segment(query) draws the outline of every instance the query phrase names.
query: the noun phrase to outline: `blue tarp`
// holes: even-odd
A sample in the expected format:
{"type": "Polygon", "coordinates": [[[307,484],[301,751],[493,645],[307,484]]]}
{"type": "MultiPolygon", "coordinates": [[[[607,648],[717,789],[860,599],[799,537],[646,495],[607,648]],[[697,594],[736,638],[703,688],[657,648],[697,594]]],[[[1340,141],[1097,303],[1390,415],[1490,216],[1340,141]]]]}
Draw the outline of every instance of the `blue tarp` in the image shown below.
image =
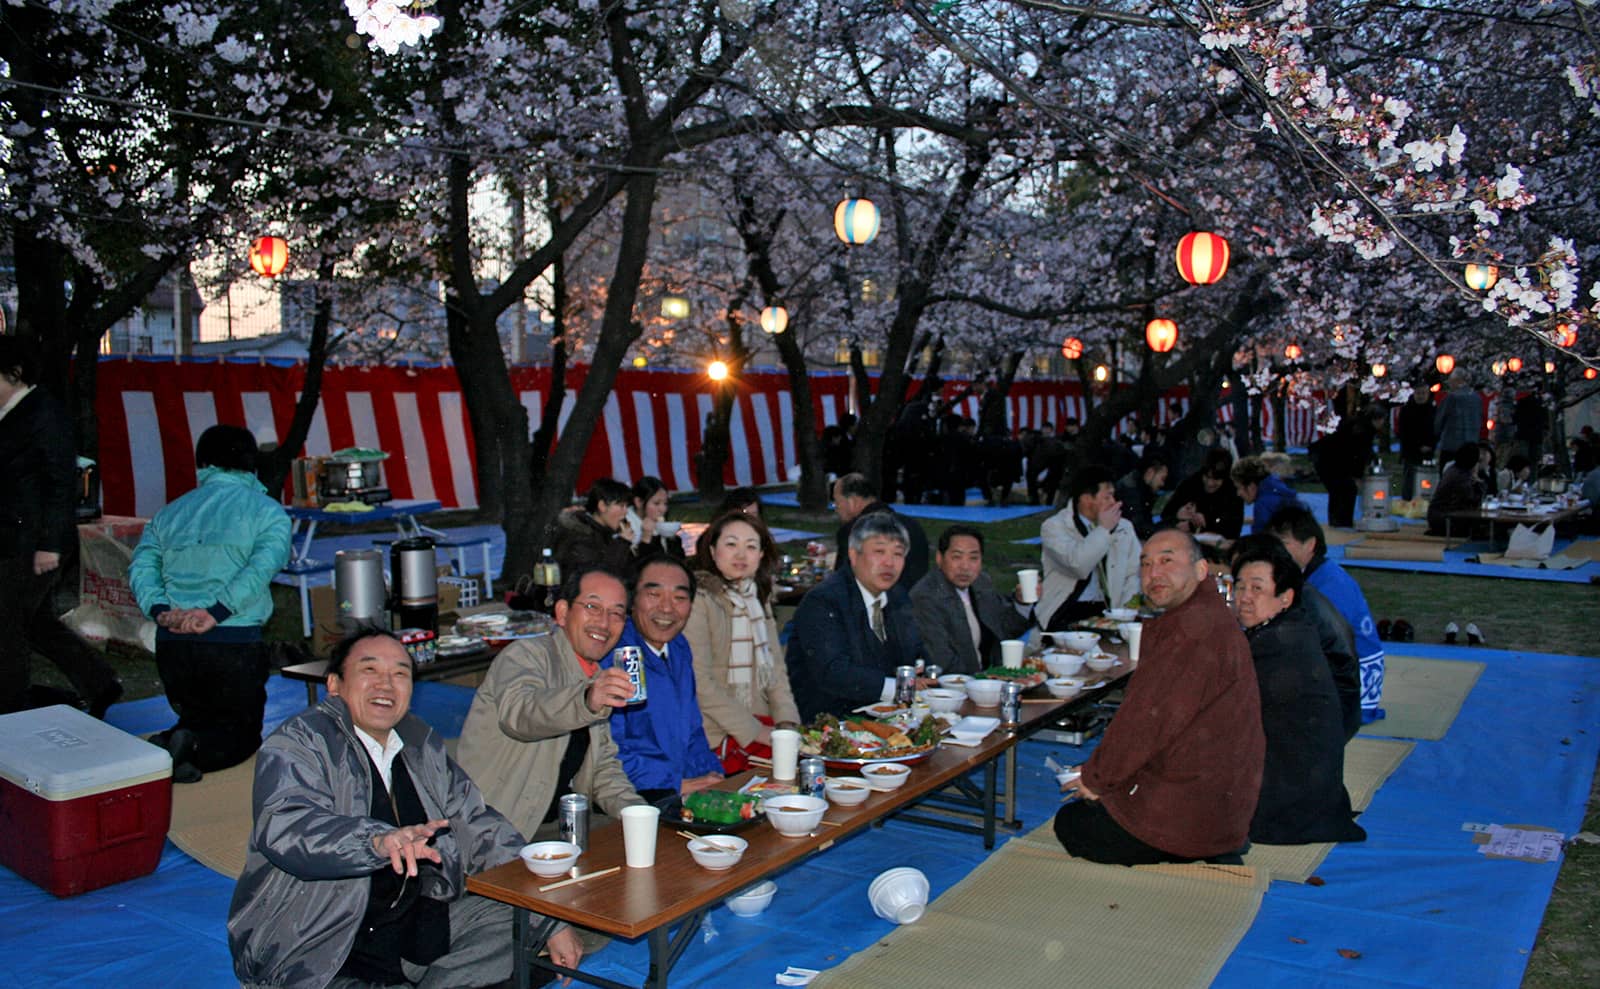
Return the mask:
{"type": "MultiPolygon", "coordinates": [[[[975,499],[979,503],[959,506],[922,504],[914,505],[895,503],[892,507],[896,512],[910,517],[976,523],[1006,521],[1049,511],[1048,506],[1020,505],[1005,507],[988,506],[981,503],[982,493],[975,488],[968,491],[969,500],[975,499]]],[[[763,503],[798,508],[797,494],[792,491],[762,493],[763,503]]]]}
{"type": "MultiPolygon", "coordinates": [[[[1408,644],[1406,654],[1483,661],[1488,665],[1445,740],[1418,744],[1362,817],[1369,841],[1335,848],[1318,872],[1326,886],[1272,883],[1255,923],[1216,980],[1219,987],[1320,986],[1517,987],[1558,867],[1487,859],[1477,853],[1463,823],[1538,824],[1573,833],[1580,825],[1600,742],[1600,664],[1589,658],[1408,644]],[[1361,952],[1358,960],[1340,957],[1339,947],[1361,952]]],[[[21,986],[104,985],[125,989],[226,986],[232,977],[223,928],[232,883],[169,847],[155,875],[61,901],[0,869],[0,928],[8,933],[8,983],[21,986]]],[[[781,891],[766,915],[744,920],[719,907],[674,973],[673,985],[719,987],[767,986],[786,965],[825,968],[870,945],[891,928],[872,914],[865,889],[881,869],[910,864],[926,872],[936,897],[985,857],[978,838],[893,821],[847,840],[776,877],[781,891]]],[[[1039,825],[1058,806],[1055,785],[1042,760],[1080,761],[1087,753],[1037,740],[1023,745],[1018,789],[1026,827],[1039,825]]],[[[449,734],[458,729],[471,691],[442,684],[418,684],[416,710],[449,734]]],[[[585,963],[585,968],[636,983],[644,978],[644,943],[615,942],[585,963]]],[[[142,732],[166,726],[171,715],[162,699],[113,707],[113,722],[142,732]]],[[[301,684],[273,682],[268,717],[279,720],[304,706],[301,684]]]]}

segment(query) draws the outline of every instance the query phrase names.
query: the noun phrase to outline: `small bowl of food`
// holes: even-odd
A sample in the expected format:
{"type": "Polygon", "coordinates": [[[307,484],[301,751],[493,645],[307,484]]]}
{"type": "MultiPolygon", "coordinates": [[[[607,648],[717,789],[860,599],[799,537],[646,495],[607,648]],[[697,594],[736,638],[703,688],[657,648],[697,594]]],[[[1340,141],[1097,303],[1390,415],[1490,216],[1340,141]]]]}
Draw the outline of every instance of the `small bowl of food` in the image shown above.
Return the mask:
{"type": "Polygon", "coordinates": [[[1101,640],[1098,633],[1087,631],[1074,631],[1052,633],[1052,639],[1059,648],[1076,653],[1083,653],[1088,652],[1096,648],[1101,640]]]}
{"type": "Polygon", "coordinates": [[[1088,655],[1086,661],[1088,668],[1095,672],[1104,672],[1117,665],[1118,661],[1116,655],[1101,652],[1088,655]]]}
{"type": "Polygon", "coordinates": [[[1134,621],[1138,619],[1138,613],[1136,609],[1128,608],[1112,608],[1106,610],[1104,614],[1106,618],[1110,619],[1117,622],[1134,621]]]}
{"type": "Polygon", "coordinates": [[[738,863],[748,846],[748,842],[743,838],[733,835],[699,836],[687,843],[687,847],[696,863],[709,871],[718,871],[728,869],[738,863]]]}
{"type": "Polygon", "coordinates": [[[940,687],[922,690],[921,696],[932,712],[956,712],[966,700],[967,696],[964,690],[940,687]]]}
{"type": "Polygon", "coordinates": [[[751,917],[762,913],[771,903],[777,890],[775,882],[767,880],[746,888],[734,896],[727,899],[725,904],[731,912],[740,917],[751,917]]]}
{"type": "Polygon", "coordinates": [[[961,691],[965,692],[965,685],[973,678],[965,674],[946,674],[938,678],[938,683],[944,688],[961,691]]]}
{"type": "Polygon", "coordinates": [[[776,830],[784,836],[795,837],[808,835],[817,827],[828,807],[827,800],[807,795],[783,795],[766,798],[762,804],[763,812],[776,830]]]}
{"type": "Polygon", "coordinates": [[[1002,681],[994,679],[980,678],[975,678],[970,680],[964,685],[968,696],[977,707],[995,707],[999,704],[1002,687],[1002,681]]]}
{"type": "Polygon", "coordinates": [[[896,789],[905,784],[910,775],[911,769],[902,763],[885,763],[868,764],[863,771],[863,776],[874,789],[887,791],[896,789]]]}
{"type": "Polygon", "coordinates": [[[1043,659],[1047,672],[1053,677],[1070,677],[1076,675],[1083,667],[1086,661],[1084,654],[1073,652],[1052,652],[1044,654],[1043,659]]]}
{"type": "Polygon", "coordinates": [[[529,870],[537,876],[550,878],[562,875],[576,863],[582,851],[576,844],[563,841],[542,841],[525,845],[519,852],[520,857],[529,870]]]}
{"type": "Polygon", "coordinates": [[[1059,699],[1071,697],[1078,693],[1084,685],[1084,679],[1077,677],[1065,676],[1046,679],[1045,684],[1051,696],[1059,699]]]}
{"type": "Polygon", "coordinates": [[[829,777],[825,783],[825,792],[828,800],[839,806],[857,806],[864,802],[872,793],[872,788],[868,781],[860,777],[829,777]]]}

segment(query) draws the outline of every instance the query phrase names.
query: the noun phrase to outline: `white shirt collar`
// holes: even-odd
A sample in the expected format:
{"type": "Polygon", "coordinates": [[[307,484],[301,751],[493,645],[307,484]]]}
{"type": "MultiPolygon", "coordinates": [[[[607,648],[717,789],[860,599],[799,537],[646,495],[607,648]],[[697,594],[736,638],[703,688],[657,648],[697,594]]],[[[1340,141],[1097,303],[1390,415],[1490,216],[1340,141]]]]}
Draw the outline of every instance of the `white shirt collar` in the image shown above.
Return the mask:
{"type": "Polygon", "coordinates": [[[30,385],[26,385],[17,389],[12,396],[10,400],[0,407],[0,419],[2,419],[14,409],[26,395],[30,393],[35,386],[30,385]]]}
{"type": "Polygon", "coordinates": [[[860,593],[869,616],[874,603],[879,603],[881,606],[886,607],[886,593],[874,594],[870,592],[857,578],[856,582],[860,593]]]}
{"type": "Polygon", "coordinates": [[[392,789],[392,763],[404,746],[397,730],[390,729],[386,744],[381,744],[372,736],[358,726],[353,726],[357,735],[378,769],[386,790],[392,789]]]}

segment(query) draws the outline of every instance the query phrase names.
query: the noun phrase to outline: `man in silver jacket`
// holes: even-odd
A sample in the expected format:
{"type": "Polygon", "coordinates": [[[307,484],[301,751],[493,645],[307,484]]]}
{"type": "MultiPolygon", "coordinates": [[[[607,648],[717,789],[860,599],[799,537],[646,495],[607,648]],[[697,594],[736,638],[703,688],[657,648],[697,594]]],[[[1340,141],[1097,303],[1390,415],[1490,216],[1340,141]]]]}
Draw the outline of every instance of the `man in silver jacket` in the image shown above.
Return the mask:
{"type": "MultiPolygon", "coordinates": [[[[260,748],[254,782],[252,831],[247,861],[233,897],[228,924],[235,973],[245,987],[360,987],[409,983],[425,987],[487,986],[508,980],[512,972],[511,907],[465,892],[465,876],[515,858],[524,839],[499,812],[487,806],[474,782],[447,756],[441,736],[409,712],[413,664],[403,645],[388,632],[367,630],[341,642],[330,660],[327,700],[285,722],[260,748]]],[[[582,951],[570,929],[562,929],[547,942],[554,961],[575,968],[582,951]]]]}

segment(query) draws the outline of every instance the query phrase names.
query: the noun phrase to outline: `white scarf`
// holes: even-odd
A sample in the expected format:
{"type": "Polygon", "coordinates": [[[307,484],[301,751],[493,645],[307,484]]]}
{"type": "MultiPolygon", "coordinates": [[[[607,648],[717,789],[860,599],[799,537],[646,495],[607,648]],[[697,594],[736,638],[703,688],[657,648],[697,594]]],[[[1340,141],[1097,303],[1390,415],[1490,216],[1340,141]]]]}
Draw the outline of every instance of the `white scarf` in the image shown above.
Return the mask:
{"type": "Polygon", "coordinates": [[[772,679],[774,664],[767,637],[766,613],[757,595],[754,579],[746,578],[740,581],[725,583],[725,592],[732,609],[731,645],[729,658],[728,681],[735,694],[746,707],[754,710],[756,698],[764,698],[772,679]]]}

